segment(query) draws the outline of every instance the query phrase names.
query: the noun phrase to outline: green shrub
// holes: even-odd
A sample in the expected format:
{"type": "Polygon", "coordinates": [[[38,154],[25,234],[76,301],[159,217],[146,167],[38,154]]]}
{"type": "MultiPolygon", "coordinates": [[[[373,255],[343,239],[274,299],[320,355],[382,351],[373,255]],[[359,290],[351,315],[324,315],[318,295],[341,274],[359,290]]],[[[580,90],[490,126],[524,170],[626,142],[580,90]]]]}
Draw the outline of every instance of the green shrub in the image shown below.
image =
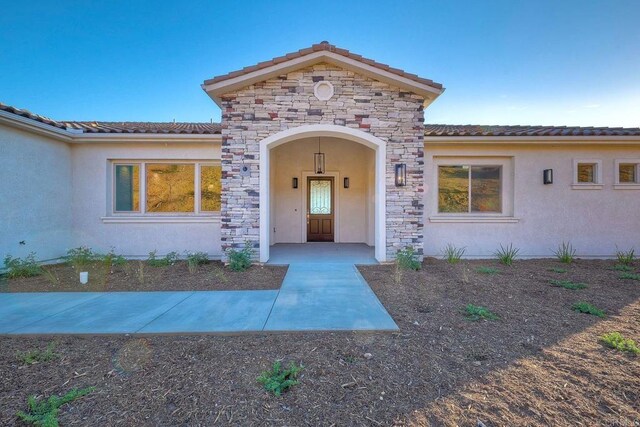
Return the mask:
{"type": "Polygon", "coordinates": [[[415,251],[413,247],[408,246],[403,249],[398,250],[396,254],[396,265],[399,269],[406,270],[420,270],[421,264],[415,251]]]}
{"type": "Polygon", "coordinates": [[[175,264],[179,259],[178,253],[173,251],[168,253],[164,257],[160,258],[157,257],[157,251],[155,250],[150,252],[147,261],[148,264],[153,267],[166,267],[175,264]]]}
{"type": "Polygon", "coordinates": [[[604,311],[586,302],[577,302],[572,307],[573,310],[578,312],[597,316],[603,318],[607,316],[604,311]]]}
{"type": "Polygon", "coordinates": [[[584,289],[588,287],[586,284],[582,283],[575,283],[571,281],[567,280],[555,280],[555,279],[550,281],[550,284],[555,287],[561,287],[565,289],[573,290],[577,290],[584,289]]]}
{"type": "Polygon", "coordinates": [[[493,267],[479,266],[476,271],[479,273],[492,275],[495,274],[499,273],[499,269],[493,267]]]}
{"type": "Polygon", "coordinates": [[[453,264],[458,263],[462,258],[466,250],[464,247],[460,248],[456,248],[454,245],[449,243],[443,250],[443,259],[447,261],[448,263],[453,264]]]}
{"type": "Polygon", "coordinates": [[[633,271],[633,268],[631,266],[622,264],[617,264],[612,267],[612,270],[627,272],[629,272],[633,271]]]}
{"type": "Polygon", "coordinates": [[[8,254],[4,259],[4,267],[7,271],[6,275],[8,278],[29,277],[36,276],[42,274],[42,269],[35,259],[35,253],[31,252],[24,258],[14,258],[8,254]]]}
{"type": "Polygon", "coordinates": [[[90,387],[83,389],[73,389],[61,397],[54,395],[45,400],[37,400],[35,396],[29,396],[28,400],[29,412],[18,411],[17,415],[22,421],[36,426],[45,427],[59,427],[58,416],[60,407],[94,391],[95,387],[90,387]]]}
{"type": "Polygon", "coordinates": [[[31,365],[37,363],[43,362],[47,362],[59,357],[59,356],[55,351],[55,342],[51,342],[44,351],[38,350],[31,350],[24,352],[18,352],[16,356],[23,364],[31,365]]]}
{"type": "Polygon", "coordinates": [[[240,272],[244,271],[250,267],[252,263],[253,249],[251,242],[246,241],[243,249],[237,250],[233,248],[229,248],[227,251],[227,255],[229,263],[229,267],[232,271],[236,271],[240,272]]]}
{"type": "Polygon", "coordinates": [[[635,258],[635,252],[633,248],[627,251],[619,250],[616,251],[616,255],[617,261],[619,264],[628,266],[632,264],[635,258]]]}
{"type": "Polygon", "coordinates": [[[631,339],[627,339],[622,336],[619,332],[613,332],[605,334],[601,338],[602,342],[609,347],[623,352],[627,352],[635,355],[640,354],[640,349],[635,342],[631,339]]]}
{"type": "Polygon", "coordinates": [[[501,243],[500,248],[493,254],[503,265],[511,266],[519,252],[519,248],[514,248],[512,244],[510,244],[506,247],[503,247],[501,243]]]}
{"type": "Polygon", "coordinates": [[[475,321],[483,319],[484,320],[496,320],[500,318],[488,309],[484,307],[480,306],[476,306],[472,304],[468,304],[465,308],[465,312],[467,320],[475,321]]]}
{"type": "Polygon", "coordinates": [[[549,271],[561,274],[564,273],[565,273],[569,270],[566,269],[555,267],[551,268],[549,268],[548,271],[549,271]]]}
{"type": "Polygon", "coordinates": [[[99,256],[105,266],[111,267],[112,265],[119,266],[125,265],[128,261],[122,255],[116,254],[114,249],[112,248],[107,254],[99,256]]]}
{"type": "Polygon", "coordinates": [[[629,272],[623,272],[619,275],[619,279],[626,279],[640,281],[640,274],[633,273],[629,272]]]}
{"type": "Polygon", "coordinates": [[[87,266],[96,261],[100,260],[101,256],[93,252],[91,248],[84,246],[67,250],[67,255],[65,256],[66,262],[72,266],[76,272],[85,271],[87,266]]]}
{"type": "Polygon", "coordinates": [[[279,396],[289,388],[299,383],[297,377],[304,367],[301,365],[297,365],[292,361],[287,368],[283,369],[280,362],[276,361],[273,365],[271,371],[264,371],[256,380],[263,385],[265,390],[273,393],[277,396],[279,396]]]}
{"type": "Polygon", "coordinates": [[[573,262],[575,257],[576,251],[573,247],[570,242],[563,242],[554,253],[560,262],[564,263],[569,264],[573,262]]]}
{"type": "Polygon", "coordinates": [[[186,251],[186,259],[188,268],[191,273],[194,273],[200,265],[207,264],[209,261],[208,254],[204,252],[192,252],[186,251]]]}

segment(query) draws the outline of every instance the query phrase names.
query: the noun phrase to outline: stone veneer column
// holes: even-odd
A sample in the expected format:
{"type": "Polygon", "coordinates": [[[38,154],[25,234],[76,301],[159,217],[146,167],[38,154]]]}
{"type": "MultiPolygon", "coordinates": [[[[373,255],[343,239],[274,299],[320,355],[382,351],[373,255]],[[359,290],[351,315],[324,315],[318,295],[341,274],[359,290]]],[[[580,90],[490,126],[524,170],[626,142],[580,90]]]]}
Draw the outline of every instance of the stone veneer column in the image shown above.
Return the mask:
{"type": "Polygon", "coordinates": [[[359,129],[387,141],[386,166],[387,215],[386,222],[386,251],[388,259],[393,259],[398,249],[412,245],[421,256],[423,252],[423,182],[424,150],[423,98],[417,95],[338,67],[327,64],[319,64],[249,86],[236,92],[223,95],[222,128],[222,196],[221,223],[222,249],[241,248],[248,240],[257,250],[259,242],[259,144],[262,139],[286,129],[309,124],[332,124],[359,129]],[[316,99],[313,85],[322,80],[332,83],[335,95],[326,101],[316,99]],[[396,187],[394,165],[403,162],[407,165],[407,187],[396,187]]]}

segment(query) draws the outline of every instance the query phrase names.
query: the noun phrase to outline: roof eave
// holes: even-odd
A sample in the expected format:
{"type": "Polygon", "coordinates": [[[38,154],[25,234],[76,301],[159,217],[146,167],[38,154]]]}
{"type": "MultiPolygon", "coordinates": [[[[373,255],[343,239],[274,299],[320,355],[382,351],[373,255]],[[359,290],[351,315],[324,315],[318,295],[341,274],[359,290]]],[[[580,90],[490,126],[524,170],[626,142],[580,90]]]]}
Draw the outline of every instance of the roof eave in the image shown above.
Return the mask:
{"type": "Polygon", "coordinates": [[[362,62],[328,51],[317,51],[304,56],[285,61],[271,66],[217,82],[208,83],[206,80],[202,85],[203,90],[207,93],[218,106],[222,108],[222,95],[230,93],[258,82],[263,81],[321,62],[326,62],[355,71],[372,78],[407,90],[425,97],[425,107],[445,91],[444,87],[436,87],[423,83],[392,73],[362,62]]]}

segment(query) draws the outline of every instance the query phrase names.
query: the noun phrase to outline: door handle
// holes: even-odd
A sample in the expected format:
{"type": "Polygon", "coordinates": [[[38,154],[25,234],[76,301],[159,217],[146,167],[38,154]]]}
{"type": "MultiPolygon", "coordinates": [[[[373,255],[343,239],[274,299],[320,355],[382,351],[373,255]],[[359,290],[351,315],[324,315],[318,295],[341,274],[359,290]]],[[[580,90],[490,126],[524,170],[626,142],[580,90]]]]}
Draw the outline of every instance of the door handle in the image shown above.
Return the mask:
{"type": "Polygon", "coordinates": [[[308,211],[306,215],[307,224],[308,226],[310,219],[310,214],[308,211]]]}

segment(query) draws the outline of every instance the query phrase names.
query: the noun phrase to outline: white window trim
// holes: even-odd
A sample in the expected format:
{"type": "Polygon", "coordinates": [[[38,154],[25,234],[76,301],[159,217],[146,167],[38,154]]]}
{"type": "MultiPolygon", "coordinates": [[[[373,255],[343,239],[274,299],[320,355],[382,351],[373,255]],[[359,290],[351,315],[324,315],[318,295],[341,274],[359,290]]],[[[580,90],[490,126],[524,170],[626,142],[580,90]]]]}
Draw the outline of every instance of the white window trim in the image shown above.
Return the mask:
{"type": "Polygon", "coordinates": [[[220,218],[220,212],[212,211],[201,211],[200,189],[201,185],[201,166],[220,166],[220,161],[210,160],[166,159],[159,160],[153,159],[110,159],[108,170],[109,175],[107,193],[107,211],[105,216],[101,217],[102,223],[171,223],[218,222],[220,218]],[[194,212],[146,212],[146,164],[185,164],[194,165],[194,212]],[[117,165],[135,165],[139,166],[140,197],[138,210],[129,212],[115,211],[115,191],[116,187],[115,180],[115,169],[117,165]]]}
{"type": "Polygon", "coordinates": [[[603,182],[602,159],[573,159],[573,179],[572,188],[579,190],[599,190],[603,188],[603,182]],[[578,164],[595,164],[595,171],[594,176],[596,181],[593,183],[578,183],[578,164]]]}
{"type": "Polygon", "coordinates": [[[466,156],[462,157],[452,156],[440,156],[433,158],[433,167],[431,183],[431,209],[432,214],[428,217],[430,223],[514,223],[519,221],[519,218],[514,217],[514,158],[501,156],[478,157],[466,156]],[[439,167],[442,166],[501,166],[501,194],[502,212],[498,213],[482,213],[478,212],[460,213],[442,213],[438,212],[439,206],[438,190],[439,186],[439,167]]]}
{"type": "Polygon", "coordinates": [[[626,159],[616,159],[614,162],[614,189],[623,190],[640,190],[640,159],[636,158],[632,159],[626,159]],[[635,177],[636,181],[633,183],[622,183],[618,180],[620,179],[619,168],[620,164],[635,164],[635,177]]]}

